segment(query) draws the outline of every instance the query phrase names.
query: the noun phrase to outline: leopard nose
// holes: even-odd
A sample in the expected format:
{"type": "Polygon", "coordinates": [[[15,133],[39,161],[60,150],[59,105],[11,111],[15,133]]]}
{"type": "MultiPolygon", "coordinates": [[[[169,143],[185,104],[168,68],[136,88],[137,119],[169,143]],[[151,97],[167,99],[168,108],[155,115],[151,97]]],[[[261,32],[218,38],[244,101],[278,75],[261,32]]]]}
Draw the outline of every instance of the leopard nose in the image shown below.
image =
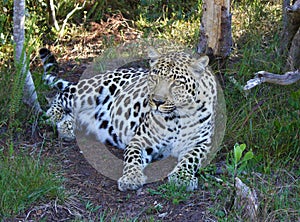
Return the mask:
{"type": "Polygon", "coordinates": [[[165,103],[165,100],[163,98],[159,97],[153,97],[152,100],[157,107],[165,103]]]}

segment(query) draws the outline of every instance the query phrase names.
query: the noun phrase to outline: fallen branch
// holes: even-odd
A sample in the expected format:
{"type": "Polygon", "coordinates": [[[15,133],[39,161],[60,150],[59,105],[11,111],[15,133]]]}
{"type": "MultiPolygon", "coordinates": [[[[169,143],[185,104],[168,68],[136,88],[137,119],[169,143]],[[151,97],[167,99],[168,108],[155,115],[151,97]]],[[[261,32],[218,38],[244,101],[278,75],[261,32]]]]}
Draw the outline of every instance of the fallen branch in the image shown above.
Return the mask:
{"type": "Polygon", "coordinates": [[[255,74],[255,78],[249,80],[245,86],[244,85],[244,90],[248,90],[260,84],[265,82],[282,85],[289,85],[294,83],[300,80],[300,71],[299,70],[288,72],[287,71],[284,75],[276,74],[264,71],[260,71],[256,73],[255,74]]]}

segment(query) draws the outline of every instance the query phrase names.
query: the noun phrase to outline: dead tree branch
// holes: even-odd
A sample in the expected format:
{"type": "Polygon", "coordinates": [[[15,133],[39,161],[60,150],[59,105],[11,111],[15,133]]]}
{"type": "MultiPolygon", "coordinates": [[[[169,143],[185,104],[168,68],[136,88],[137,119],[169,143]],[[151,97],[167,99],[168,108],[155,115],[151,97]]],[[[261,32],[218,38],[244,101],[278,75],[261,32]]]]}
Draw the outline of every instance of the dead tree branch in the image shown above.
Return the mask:
{"type": "Polygon", "coordinates": [[[63,24],[60,30],[59,35],[61,37],[63,36],[64,30],[67,23],[70,17],[77,11],[82,9],[83,8],[84,8],[86,1],[84,1],[82,5],[83,6],[79,6],[79,4],[76,4],[75,8],[70,12],[67,15],[63,22],[63,24]]]}
{"type": "Polygon", "coordinates": [[[67,15],[63,22],[62,26],[60,27],[57,21],[56,16],[54,1],[52,0],[47,0],[47,4],[49,17],[49,22],[51,26],[54,25],[56,31],[59,32],[59,37],[62,37],[64,33],[65,28],[69,20],[75,12],[84,8],[86,1],[86,0],[83,2],[82,6],[79,6],[79,3],[76,4],[74,9],[70,12],[67,15]]]}
{"type": "Polygon", "coordinates": [[[282,85],[289,85],[294,83],[300,80],[300,71],[299,70],[288,72],[287,71],[284,75],[276,74],[264,71],[260,71],[256,73],[255,78],[249,80],[245,86],[244,85],[244,90],[248,90],[260,84],[265,82],[270,83],[282,85]]]}

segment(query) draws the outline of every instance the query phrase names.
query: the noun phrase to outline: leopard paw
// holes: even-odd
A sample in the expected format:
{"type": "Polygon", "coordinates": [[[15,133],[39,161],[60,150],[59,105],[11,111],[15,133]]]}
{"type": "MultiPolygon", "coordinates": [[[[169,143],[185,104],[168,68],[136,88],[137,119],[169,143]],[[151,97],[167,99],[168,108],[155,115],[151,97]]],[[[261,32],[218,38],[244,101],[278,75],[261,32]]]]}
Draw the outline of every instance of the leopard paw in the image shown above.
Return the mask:
{"type": "Polygon", "coordinates": [[[131,172],[133,173],[123,175],[118,181],[118,189],[121,191],[132,190],[136,190],[140,188],[145,184],[146,180],[146,176],[141,172],[131,172]]]}
{"type": "Polygon", "coordinates": [[[59,138],[60,138],[66,141],[71,141],[76,139],[75,134],[73,128],[74,128],[73,125],[72,121],[67,120],[63,120],[57,123],[57,129],[59,138]]]}

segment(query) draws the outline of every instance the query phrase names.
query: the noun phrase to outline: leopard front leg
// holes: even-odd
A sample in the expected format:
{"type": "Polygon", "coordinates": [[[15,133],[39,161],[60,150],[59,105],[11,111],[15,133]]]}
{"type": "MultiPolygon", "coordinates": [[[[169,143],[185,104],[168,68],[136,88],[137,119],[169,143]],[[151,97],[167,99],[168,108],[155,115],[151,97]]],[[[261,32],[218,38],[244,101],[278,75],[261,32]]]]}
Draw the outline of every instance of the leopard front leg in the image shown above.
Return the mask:
{"type": "Polygon", "coordinates": [[[199,146],[201,147],[197,147],[191,150],[182,156],[178,163],[173,170],[168,176],[168,179],[170,183],[174,183],[178,186],[185,186],[187,191],[192,191],[198,188],[198,179],[195,175],[198,170],[201,166],[202,162],[206,159],[206,153],[207,153],[209,149],[210,148],[204,145],[199,146]]]}
{"type": "Polygon", "coordinates": [[[136,190],[143,186],[144,185],[146,181],[146,177],[143,173],[142,155],[141,149],[137,146],[136,146],[129,144],[126,149],[124,155],[124,162],[123,175],[118,181],[118,187],[120,191],[132,190],[136,190]]]}
{"type": "MultiPolygon", "coordinates": [[[[118,181],[118,187],[120,191],[130,190],[134,190],[138,189],[143,186],[146,182],[146,177],[143,173],[143,169],[151,162],[153,157],[157,155],[158,151],[157,145],[163,144],[164,140],[162,139],[166,137],[165,130],[158,126],[158,124],[152,124],[158,121],[153,119],[152,113],[147,113],[144,118],[142,122],[137,129],[135,134],[127,146],[124,153],[124,162],[123,175],[118,181]]],[[[165,120],[159,116],[158,116],[160,123],[165,120]]]]}

